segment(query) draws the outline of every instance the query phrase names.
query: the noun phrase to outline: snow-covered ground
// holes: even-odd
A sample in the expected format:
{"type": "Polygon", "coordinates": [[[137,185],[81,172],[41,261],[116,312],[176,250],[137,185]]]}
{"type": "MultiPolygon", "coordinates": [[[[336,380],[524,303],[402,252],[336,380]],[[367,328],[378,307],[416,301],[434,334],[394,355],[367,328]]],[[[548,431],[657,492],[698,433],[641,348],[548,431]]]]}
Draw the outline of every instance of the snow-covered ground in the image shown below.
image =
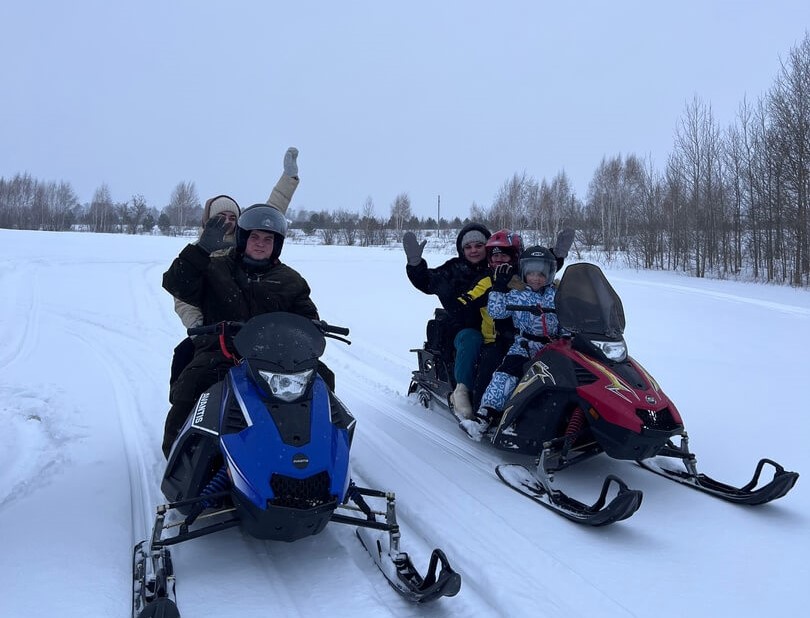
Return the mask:
{"type": "MultiPolygon", "coordinates": [[[[416,356],[408,350],[420,346],[436,300],[414,290],[406,280],[402,251],[287,244],[282,258],[308,278],[323,319],[351,329],[352,346],[329,342],[325,359],[337,375],[337,392],[359,421],[353,449],[353,471],[366,485],[396,491],[404,548],[423,571],[432,548],[441,546],[464,579],[460,595],[423,607],[409,605],[390,588],[348,527],[332,524],[317,536],[290,544],[256,541],[236,528],[175,547],[178,601],[184,616],[495,616],[638,617],[802,615],[810,604],[808,552],[810,500],[806,475],[786,498],[762,507],[736,507],[650,474],[633,465],[601,456],[557,475],[558,481],[594,497],[603,476],[611,471],[645,493],[642,507],[631,519],[603,529],[585,529],[545,510],[501,484],[492,469],[504,457],[489,446],[471,443],[446,414],[426,410],[405,396],[416,356]]],[[[0,230],[0,422],[0,589],[0,616],[124,617],[130,615],[131,545],[146,536],[155,505],[163,501],[158,487],[164,461],[160,449],[171,350],[184,333],[160,278],[185,239],[0,230]]],[[[808,291],[609,268],[605,273],[624,301],[629,350],[657,379],[683,414],[701,470],[737,486],[748,482],[759,457],[773,457],[789,469],[810,475],[810,423],[805,398],[810,337],[810,295],[808,291]]],[[[430,253],[427,262],[435,266],[449,256],[430,253]]]]}

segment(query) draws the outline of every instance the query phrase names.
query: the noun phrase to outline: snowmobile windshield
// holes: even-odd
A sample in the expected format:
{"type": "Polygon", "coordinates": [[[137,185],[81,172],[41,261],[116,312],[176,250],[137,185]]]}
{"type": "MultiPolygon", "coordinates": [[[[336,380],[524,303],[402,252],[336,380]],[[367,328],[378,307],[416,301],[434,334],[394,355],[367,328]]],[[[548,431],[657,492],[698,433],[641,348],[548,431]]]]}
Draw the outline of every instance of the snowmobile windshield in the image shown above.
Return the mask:
{"type": "Polygon", "coordinates": [[[295,314],[283,312],[274,312],[257,316],[248,321],[234,337],[234,344],[241,357],[248,360],[259,360],[282,371],[289,372],[299,371],[315,366],[317,360],[325,351],[325,337],[310,319],[295,314]]]}
{"type": "Polygon", "coordinates": [[[621,300],[598,267],[591,264],[580,263],[567,266],[555,296],[555,303],[560,326],[572,332],[602,335],[612,338],[619,338],[623,336],[625,325],[625,318],[621,300]]]}

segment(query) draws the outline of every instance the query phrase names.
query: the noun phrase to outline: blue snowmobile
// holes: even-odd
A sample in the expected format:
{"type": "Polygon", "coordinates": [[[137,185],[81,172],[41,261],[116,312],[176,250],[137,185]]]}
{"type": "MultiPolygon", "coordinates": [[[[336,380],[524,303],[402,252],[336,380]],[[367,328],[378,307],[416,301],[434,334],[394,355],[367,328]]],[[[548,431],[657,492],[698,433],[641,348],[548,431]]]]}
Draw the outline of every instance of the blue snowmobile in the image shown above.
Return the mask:
{"type": "Polygon", "coordinates": [[[170,546],[235,526],[260,539],[290,542],[319,533],[331,522],[354,526],[358,537],[392,587],[409,601],[426,603],[457,594],[462,581],[440,549],[433,549],[426,576],[419,575],[408,554],[400,550],[400,534],[395,511],[395,495],[391,492],[359,487],[351,480],[349,454],[356,421],[327,384],[330,371],[318,360],[325,350],[325,337],[347,342],[348,329],[284,312],[262,314],[245,323],[227,322],[188,330],[190,335],[218,333],[222,350],[231,355],[228,343],[232,341],[235,364],[221,380],[201,395],[171,449],[161,486],[168,503],[158,506],[151,537],[135,545],[133,556],[133,618],[179,617],[170,546]]]}

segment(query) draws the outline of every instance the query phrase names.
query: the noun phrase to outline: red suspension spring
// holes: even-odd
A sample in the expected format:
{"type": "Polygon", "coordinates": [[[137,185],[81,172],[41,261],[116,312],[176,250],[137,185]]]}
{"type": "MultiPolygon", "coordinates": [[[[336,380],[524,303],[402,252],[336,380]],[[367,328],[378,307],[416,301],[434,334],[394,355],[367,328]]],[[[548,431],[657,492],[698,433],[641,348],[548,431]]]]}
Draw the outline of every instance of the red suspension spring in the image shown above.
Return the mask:
{"type": "Polygon", "coordinates": [[[573,412],[566,428],[565,435],[569,440],[573,440],[577,436],[584,426],[586,421],[583,411],[578,406],[573,412]]]}

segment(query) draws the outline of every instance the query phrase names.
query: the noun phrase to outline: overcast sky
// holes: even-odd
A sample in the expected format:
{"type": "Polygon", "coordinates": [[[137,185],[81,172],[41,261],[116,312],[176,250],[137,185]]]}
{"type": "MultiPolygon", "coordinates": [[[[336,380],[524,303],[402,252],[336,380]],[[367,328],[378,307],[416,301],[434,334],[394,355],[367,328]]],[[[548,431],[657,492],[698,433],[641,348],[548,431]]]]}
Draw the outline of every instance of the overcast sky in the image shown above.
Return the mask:
{"type": "Polygon", "coordinates": [[[581,199],[601,158],[630,153],[651,157],[656,168],[663,170],[678,120],[694,95],[710,105],[721,127],[731,123],[743,98],[755,101],[772,86],[781,62],[810,28],[809,0],[630,0],[560,2],[530,1],[270,1],[140,0],[136,2],[31,0],[0,3],[0,84],[0,177],[26,172],[41,181],[69,181],[83,203],[105,182],[118,202],[142,193],[150,205],[163,208],[179,181],[193,181],[201,199],[220,193],[232,194],[242,206],[264,201],[281,171],[282,155],[289,145],[298,146],[301,183],[292,208],[359,211],[367,197],[373,198],[377,215],[387,215],[397,193],[408,192],[416,215],[434,215],[441,194],[442,216],[466,216],[473,202],[488,208],[502,183],[517,172],[548,180],[564,169],[581,199]]]}

